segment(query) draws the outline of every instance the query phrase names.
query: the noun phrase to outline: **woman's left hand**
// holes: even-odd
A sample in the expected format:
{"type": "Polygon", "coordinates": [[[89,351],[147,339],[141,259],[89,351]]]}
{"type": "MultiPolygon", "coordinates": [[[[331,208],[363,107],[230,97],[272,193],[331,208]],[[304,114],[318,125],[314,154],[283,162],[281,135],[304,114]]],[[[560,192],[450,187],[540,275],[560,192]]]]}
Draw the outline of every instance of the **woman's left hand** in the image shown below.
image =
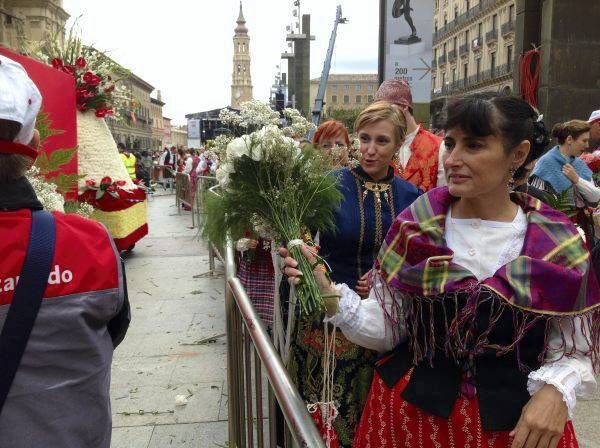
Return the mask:
{"type": "Polygon", "coordinates": [[[562,395],[554,386],[547,384],[536,393],[532,397],[523,409],[521,416],[514,430],[509,434],[514,437],[511,448],[556,448],[564,432],[565,425],[568,418],[568,411],[562,395]]]}
{"type": "Polygon", "coordinates": [[[356,291],[362,299],[365,299],[369,297],[371,287],[370,286],[369,275],[370,277],[370,271],[366,273],[357,281],[356,290],[356,291]]]}
{"type": "Polygon", "coordinates": [[[571,164],[567,164],[563,166],[562,171],[565,176],[574,184],[576,184],[579,180],[579,176],[576,171],[571,164]]]}

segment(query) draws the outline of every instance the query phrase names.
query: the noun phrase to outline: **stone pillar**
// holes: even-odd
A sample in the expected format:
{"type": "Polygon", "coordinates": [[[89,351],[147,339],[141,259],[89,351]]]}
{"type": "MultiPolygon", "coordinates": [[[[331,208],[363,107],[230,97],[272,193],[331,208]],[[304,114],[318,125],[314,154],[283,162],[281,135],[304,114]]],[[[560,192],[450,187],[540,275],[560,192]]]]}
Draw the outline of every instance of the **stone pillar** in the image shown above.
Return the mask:
{"type": "MultiPolygon", "coordinates": [[[[600,2],[596,0],[578,0],[575,8],[572,3],[561,0],[517,0],[517,24],[515,43],[516,54],[519,55],[532,48],[530,44],[540,45],[542,53],[538,94],[538,101],[548,127],[558,122],[576,118],[587,119],[591,111],[600,108],[600,28],[597,21],[600,16],[600,2]]],[[[519,92],[518,77],[515,81],[515,92],[519,92]]]]}

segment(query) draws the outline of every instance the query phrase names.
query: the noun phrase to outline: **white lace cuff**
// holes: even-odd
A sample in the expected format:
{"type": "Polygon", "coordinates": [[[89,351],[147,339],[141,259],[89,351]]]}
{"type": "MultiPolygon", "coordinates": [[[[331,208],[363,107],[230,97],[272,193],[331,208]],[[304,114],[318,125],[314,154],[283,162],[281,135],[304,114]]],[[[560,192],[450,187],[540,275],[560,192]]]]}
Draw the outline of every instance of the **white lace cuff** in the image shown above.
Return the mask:
{"type": "Polygon", "coordinates": [[[563,395],[563,400],[567,406],[568,410],[569,419],[573,420],[573,415],[577,399],[577,395],[581,395],[582,391],[582,377],[578,369],[568,363],[558,362],[543,365],[540,369],[529,373],[527,389],[532,396],[541,389],[544,385],[549,384],[555,387],[563,395]]]}
{"type": "Polygon", "coordinates": [[[340,298],[338,311],[334,316],[325,317],[324,321],[334,324],[346,333],[347,332],[354,334],[360,325],[360,317],[359,308],[361,301],[361,297],[356,292],[352,290],[345,284],[338,284],[336,287],[337,291],[341,296],[340,298]]]}

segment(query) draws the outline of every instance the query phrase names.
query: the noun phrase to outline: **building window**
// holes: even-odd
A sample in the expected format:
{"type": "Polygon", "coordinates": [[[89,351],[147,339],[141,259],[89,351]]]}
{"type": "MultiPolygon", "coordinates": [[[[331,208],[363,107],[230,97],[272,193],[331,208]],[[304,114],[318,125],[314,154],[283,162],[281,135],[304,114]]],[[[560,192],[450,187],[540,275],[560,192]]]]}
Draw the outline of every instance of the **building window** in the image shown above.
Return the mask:
{"type": "Polygon", "coordinates": [[[513,49],[512,45],[509,45],[507,48],[507,65],[510,67],[512,65],[512,61],[513,49]]]}
{"type": "Polygon", "coordinates": [[[337,86],[338,85],[334,84],[331,86],[332,90],[335,90],[333,91],[337,90],[337,86]]]}
{"type": "Polygon", "coordinates": [[[344,88],[345,91],[349,91],[350,89],[350,85],[345,85],[344,88]]]}
{"type": "Polygon", "coordinates": [[[458,49],[458,43],[456,35],[453,40],[453,48],[457,53],[458,49]]]}
{"type": "Polygon", "coordinates": [[[454,10],[454,19],[456,20],[459,15],[459,10],[457,5],[455,5],[454,10]]]}
{"type": "Polygon", "coordinates": [[[467,12],[470,8],[470,1],[468,0],[466,0],[466,10],[467,12]]]}
{"type": "Polygon", "coordinates": [[[469,30],[467,30],[469,29],[465,30],[465,44],[468,45],[469,43],[469,30]]]}
{"type": "Polygon", "coordinates": [[[442,86],[440,87],[444,88],[446,84],[446,74],[444,71],[442,74],[442,86]]]}
{"type": "Polygon", "coordinates": [[[332,100],[332,104],[336,104],[338,103],[338,99],[337,95],[332,95],[331,100],[332,100]]]}
{"type": "Polygon", "coordinates": [[[350,104],[350,96],[348,95],[344,95],[344,104],[350,104]]]}
{"type": "Polygon", "coordinates": [[[508,20],[511,24],[512,23],[514,19],[514,15],[515,9],[513,8],[515,8],[513,4],[512,3],[509,7],[509,15],[508,20]]]}
{"type": "Polygon", "coordinates": [[[496,75],[495,74],[496,66],[496,52],[491,52],[490,55],[490,67],[492,76],[496,75]]]}
{"type": "Polygon", "coordinates": [[[355,90],[357,91],[361,91],[362,87],[360,84],[358,84],[355,86],[355,90]]]}
{"type": "Polygon", "coordinates": [[[357,95],[356,98],[356,104],[361,104],[362,102],[362,97],[359,95],[357,95]]]}
{"type": "Polygon", "coordinates": [[[444,14],[444,26],[447,26],[448,22],[447,18],[447,14],[444,14]]]}
{"type": "Polygon", "coordinates": [[[482,37],[483,28],[481,27],[483,27],[483,23],[481,22],[479,23],[478,24],[478,38],[481,39],[482,37]]]}
{"type": "Polygon", "coordinates": [[[369,85],[369,91],[374,91],[374,85],[369,85]]]}
{"type": "Polygon", "coordinates": [[[373,95],[369,95],[368,98],[368,102],[371,103],[373,102],[373,95]]]}
{"type": "Polygon", "coordinates": [[[437,32],[438,31],[438,27],[437,18],[434,22],[434,32],[437,32]]]}
{"type": "Polygon", "coordinates": [[[480,79],[481,63],[481,59],[477,59],[476,62],[476,79],[478,80],[480,79]]]}
{"type": "Polygon", "coordinates": [[[497,30],[498,18],[497,14],[494,14],[492,18],[492,31],[496,31],[497,30]]]}
{"type": "Polygon", "coordinates": [[[454,67],[452,70],[452,83],[456,82],[456,70],[454,67]]]}

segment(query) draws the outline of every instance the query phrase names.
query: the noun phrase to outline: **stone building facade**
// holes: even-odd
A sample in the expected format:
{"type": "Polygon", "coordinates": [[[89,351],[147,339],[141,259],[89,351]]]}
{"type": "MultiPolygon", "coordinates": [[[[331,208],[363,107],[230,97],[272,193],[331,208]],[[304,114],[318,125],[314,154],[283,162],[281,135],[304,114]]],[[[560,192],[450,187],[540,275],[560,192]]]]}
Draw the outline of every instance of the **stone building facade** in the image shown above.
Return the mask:
{"type": "Polygon", "coordinates": [[[448,98],[461,94],[480,91],[495,91],[512,93],[514,78],[517,62],[515,55],[514,42],[516,11],[515,0],[434,0],[433,58],[432,63],[432,97],[431,110],[434,124],[448,98]]]}
{"type": "Polygon", "coordinates": [[[124,109],[119,110],[120,120],[109,116],[107,122],[115,140],[117,143],[121,142],[128,146],[131,150],[136,151],[155,149],[154,146],[151,111],[152,107],[151,94],[154,90],[154,87],[136,75],[132,74],[124,83],[131,93],[134,100],[130,106],[124,109]]]}
{"type": "Polygon", "coordinates": [[[26,40],[40,41],[49,36],[56,36],[60,39],[64,38],[64,27],[70,15],[63,9],[63,0],[0,0],[0,44],[14,50],[19,50],[26,40]]]}
{"type": "Polygon", "coordinates": [[[158,150],[163,147],[164,133],[163,107],[165,104],[162,100],[161,90],[157,90],[157,98],[151,98],[150,114],[152,126],[152,143],[151,150],[158,150]]]}
{"type": "Polygon", "coordinates": [[[182,126],[178,127],[173,125],[171,128],[171,146],[175,146],[178,148],[187,148],[188,135],[187,134],[187,126],[182,126]]]}
{"type": "Polygon", "coordinates": [[[234,50],[232,82],[231,89],[231,108],[238,109],[243,102],[253,99],[253,89],[251,76],[250,38],[248,35],[248,30],[244,16],[241,1],[240,6],[239,16],[237,20],[237,25],[233,39],[234,50]]]}
{"type": "MultiPolygon", "coordinates": [[[[346,110],[355,109],[363,109],[372,102],[379,85],[377,74],[333,74],[329,76],[324,98],[325,106],[325,111],[336,109],[342,109],[346,110]]],[[[313,78],[310,84],[310,97],[311,111],[318,91],[321,78],[313,78]]]]}

